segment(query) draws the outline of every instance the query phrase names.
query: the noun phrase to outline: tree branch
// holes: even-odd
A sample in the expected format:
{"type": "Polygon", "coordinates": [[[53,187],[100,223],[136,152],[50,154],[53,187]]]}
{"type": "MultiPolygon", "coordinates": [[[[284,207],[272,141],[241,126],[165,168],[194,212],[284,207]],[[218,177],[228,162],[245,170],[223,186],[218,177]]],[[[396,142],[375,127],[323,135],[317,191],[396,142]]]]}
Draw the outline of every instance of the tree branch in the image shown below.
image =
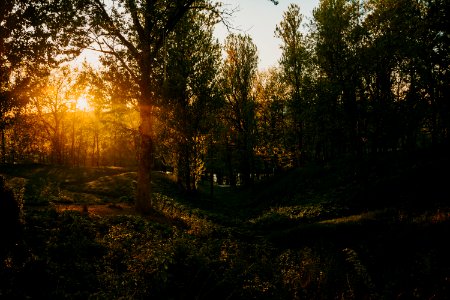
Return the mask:
{"type": "Polygon", "coordinates": [[[130,52],[133,57],[138,61],[140,57],[139,51],[136,48],[129,40],[127,40],[116,26],[115,24],[108,13],[105,9],[104,4],[99,1],[101,0],[94,0],[94,4],[95,3],[100,14],[105,20],[108,23],[109,27],[100,25],[102,28],[110,34],[118,38],[121,42],[130,52]]]}
{"type": "Polygon", "coordinates": [[[136,4],[134,0],[127,0],[127,3],[129,7],[130,12],[133,22],[133,24],[138,34],[140,40],[146,39],[145,38],[145,33],[144,29],[141,24],[138,16],[136,4]]]}
{"type": "MultiPolygon", "coordinates": [[[[114,50],[113,46],[110,45],[105,41],[102,42],[110,49],[109,54],[112,54],[115,58],[119,60],[119,61],[122,65],[129,73],[132,78],[137,81],[138,81],[138,76],[135,75],[133,71],[127,64],[124,60],[121,55],[114,50]]],[[[104,51],[103,53],[105,53],[104,51]]]]}
{"type": "Polygon", "coordinates": [[[174,29],[179,20],[182,18],[191,7],[195,0],[187,0],[182,3],[177,2],[177,5],[174,10],[169,16],[163,28],[163,35],[158,35],[157,39],[154,42],[154,46],[153,50],[151,54],[152,57],[156,57],[157,53],[162,46],[164,42],[164,38],[170,34],[174,29]]]}

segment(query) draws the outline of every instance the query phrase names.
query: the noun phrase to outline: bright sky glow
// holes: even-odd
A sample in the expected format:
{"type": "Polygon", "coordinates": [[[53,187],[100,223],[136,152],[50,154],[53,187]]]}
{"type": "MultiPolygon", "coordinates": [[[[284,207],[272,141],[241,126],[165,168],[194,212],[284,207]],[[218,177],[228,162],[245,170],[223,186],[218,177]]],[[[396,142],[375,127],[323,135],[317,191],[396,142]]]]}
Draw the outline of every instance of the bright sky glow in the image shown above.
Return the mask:
{"type": "MultiPolygon", "coordinates": [[[[270,0],[220,0],[228,10],[238,9],[229,20],[236,29],[231,31],[237,33],[249,34],[252,38],[258,49],[259,59],[259,69],[263,70],[273,66],[276,66],[281,55],[280,44],[280,40],[274,36],[276,26],[282,20],[283,14],[291,3],[298,4],[304,17],[303,22],[305,25],[312,17],[312,11],[318,4],[320,0],[278,0],[280,4],[274,5],[270,0]]],[[[85,50],[76,60],[75,64],[81,64],[85,58],[88,63],[95,66],[99,66],[98,53],[93,51],[85,50]]],[[[222,44],[229,32],[223,24],[218,24],[215,31],[215,35],[222,44]]]]}
{"type": "Polygon", "coordinates": [[[90,106],[88,101],[85,96],[81,96],[81,97],[77,99],[76,106],[77,109],[83,111],[90,111],[92,110],[91,106],[90,106]]]}
{"type": "MultiPolygon", "coordinates": [[[[283,17],[283,14],[292,2],[300,6],[300,10],[303,15],[303,23],[306,24],[312,17],[312,10],[318,6],[319,0],[278,0],[279,4],[275,6],[270,0],[221,0],[230,9],[238,7],[239,11],[235,12],[232,18],[229,20],[238,31],[233,30],[233,32],[248,34],[251,36],[258,49],[259,57],[259,69],[263,70],[273,66],[276,66],[281,55],[280,45],[281,43],[280,39],[276,38],[274,33],[277,24],[279,24],[283,17]]],[[[215,33],[221,44],[229,33],[224,25],[219,24],[216,29],[215,33]]]]}

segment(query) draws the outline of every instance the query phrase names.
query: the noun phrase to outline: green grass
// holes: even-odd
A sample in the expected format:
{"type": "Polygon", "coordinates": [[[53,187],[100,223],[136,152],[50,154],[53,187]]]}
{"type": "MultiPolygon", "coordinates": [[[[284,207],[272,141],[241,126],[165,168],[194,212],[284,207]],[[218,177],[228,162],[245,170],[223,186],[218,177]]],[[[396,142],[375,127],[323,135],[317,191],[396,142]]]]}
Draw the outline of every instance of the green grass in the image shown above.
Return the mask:
{"type": "Polygon", "coordinates": [[[136,177],[133,170],[118,168],[67,168],[39,165],[0,166],[0,173],[7,175],[10,186],[25,187],[25,223],[22,239],[17,248],[2,258],[4,262],[0,271],[0,294],[18,298],[46,296],[50,298],[93,299],[127,298],[186,299],[391,299],[399,298],[444,299],[450,294],[450,248],[447,242],[450,231],[449,159],[444,155],[426,153],[411,155],[392,153],[382,157],[336,161],[324,166],[312,165],[290,171],[248,188],[215,187],[214,197],[210,197],[208,182],[201,184],[197,195],[187,195],[180,191],[175,181],[168,175],[155,172],[153,178],[154,203],[159,216],[83,216],[78,212],[57,213],[54,205],[69,203],[86,204],[132,202],[136,177]],[[34,210],[30,204],[42,203],[44,209],[34,210]],[[22,288],[24,281],[33,283],[22,288]]]}
{"type": "Polygon", "coordinates": [[[8,165],[0,167],[0,172],[6,175],[17,186],[23,185],[25,190],[25,202],[29,204],[68,203],[99,203],[118,200],[122,197],[128,198],[133,197],[133,181],[136,174],[127,169],[114,167],[95,168],[69,167],[42,165],[8,165]]]}

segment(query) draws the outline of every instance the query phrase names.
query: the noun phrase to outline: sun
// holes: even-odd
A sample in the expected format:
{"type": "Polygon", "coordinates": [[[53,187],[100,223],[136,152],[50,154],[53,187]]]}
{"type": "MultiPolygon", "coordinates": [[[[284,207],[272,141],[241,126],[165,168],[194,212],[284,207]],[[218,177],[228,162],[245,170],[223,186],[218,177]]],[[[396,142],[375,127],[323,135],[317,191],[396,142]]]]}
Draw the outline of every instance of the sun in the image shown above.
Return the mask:
{"type": "Polygon", "coordinates": [[[82,96],[78,98],[76,102],[76,107],[78,110],[85,111],[91,111],[92,109],[92,108],[89,103],[85,96],[82,96]]]}

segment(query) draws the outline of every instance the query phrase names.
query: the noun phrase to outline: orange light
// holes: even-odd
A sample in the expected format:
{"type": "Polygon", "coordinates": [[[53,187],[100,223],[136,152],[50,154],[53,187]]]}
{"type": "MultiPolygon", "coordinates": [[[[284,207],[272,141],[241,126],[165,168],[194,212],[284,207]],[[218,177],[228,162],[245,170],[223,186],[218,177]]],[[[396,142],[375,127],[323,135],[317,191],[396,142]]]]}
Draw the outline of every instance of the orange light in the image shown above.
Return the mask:
{"type": "Polygon", "coordinates": [[[92,107],[90,106],[89,102],[86,98],[85,96],[82,96],[77,99],[76,106],[77,109],[83,111],[92,111],[92,107]]]}

